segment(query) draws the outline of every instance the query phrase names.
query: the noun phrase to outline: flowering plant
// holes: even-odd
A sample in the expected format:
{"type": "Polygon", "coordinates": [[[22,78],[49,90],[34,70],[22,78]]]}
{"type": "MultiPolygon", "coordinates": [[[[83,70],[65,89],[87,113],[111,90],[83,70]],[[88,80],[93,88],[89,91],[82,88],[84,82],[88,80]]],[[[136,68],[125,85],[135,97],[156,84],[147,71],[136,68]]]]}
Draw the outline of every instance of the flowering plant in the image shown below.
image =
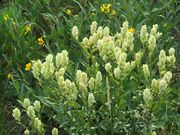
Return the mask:
{"type": "MultiPolygon", "coordinates": [[[[34,96],[44,105],[44,113],[58,125],[57,128],[63,132],[71,134],[134,134],[162,134],[168,131],[173,134],[175,128],[179,127],[180,118],[177,111],[177,107],[173,102],[173,90],[171,87],[172,73],[175,66],[175,50],[171,47],[168,52],[158,49],[158,40],[162,34],[158,32],[158,25],[153,25],[152,29],[148,32],[148,27],[144,24],[141,28],[140,33],[135,33],[130,30],[128,22],[126,20],[121,27],[121,32],[111,35],[108,27],[103,28],[102,26],[97,27],[97,23],[94,21],[90,27],[90,37],[85,37],[80,44],[84,53],[88,60],[85,64],[85,68],[80,70],[76,67],[72,71],[73,63],[68,56],[68,52],[64,49],[61,53],[57,53],[55,57],[51,54],[47,55],[44,62],[40,60],[32,61],[32,72],[38,83],[37,88],[42,90],[41,95],[34,96]]],[[[32,121],[39,121],[36,123],[41,123],[40,121],[36,116],[35,111],[31,111],[41,107],[32,107],[29,103],[23,107],[28,106],[27,114],[32,121]]],[[[79,34],[77,26],[72,27],[72,34],[75,40],[78,40],[79,34]]],[[[20,114],[18,109],[14,109],[13,115],[17,121],[20,121],[20,114]]],[[[42,123],[36,131],[44,134],[45,129],[42,123]]],[[[54,128],[53,133],[58,131],[54,128]]],[[[39,110],[39,115],[42,115],[39,110]]]]}

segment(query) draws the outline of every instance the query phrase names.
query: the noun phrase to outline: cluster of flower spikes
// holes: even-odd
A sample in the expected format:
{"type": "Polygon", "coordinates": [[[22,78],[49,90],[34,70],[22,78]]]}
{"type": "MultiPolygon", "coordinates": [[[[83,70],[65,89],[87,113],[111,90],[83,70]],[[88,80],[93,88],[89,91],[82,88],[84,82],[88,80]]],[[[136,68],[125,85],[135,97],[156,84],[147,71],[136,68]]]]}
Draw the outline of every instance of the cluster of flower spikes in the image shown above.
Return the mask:
{"type": "MultiPolygon", "coordinates": [[[[90,29],[91,34],[89,37],[85,37],[82,41],[81,43],[82,47],[89,48],[91,48],[88,50],[98,50],[99,54],[102,58],[106,64],[105,63],[105,68],[108,73],[114,73],[114,77],[117,79],[122,79],[128,75],[135,67],[141,68],[140,66],[142,65],[142,69],[144,76],[145,79],[148,80],[150,76],[151,72],[149,71],[149,67],[147,63],[142,63],[142,59],[145,55],[144,50],[140,49],[138,52],[134,53],[134,60],[130,61],[127,61],[127,56],[129,52],[134,52],[134,33],[128,31],[129,27],[128,21],[124,22],[121,28],[121,32],[116,34],[113,36],[110,35],[110,31],[108,27],[103,28],[102,26],[97,27],[97,23],[96,22],[92,22],[90,29]],[[112,66],[116,65],[114,68],[112,66]],[[114,63],[115,60],[115,65],[114,63]]],[[[169,51],[169,56],[166,56],[166,52],[163,50],[161,50],[159,56],[159,60],[157,64],[159,69],[159,73],[161,77],[160,79],[153,79],[152,82],[151,88],[146,88],[143,93],[143,97],[145,101],[146,104],[148,104],[148,101],[152,99],[152,90],[157,88],[159,92],[160,93],[167,88],[170,81],[172,77],[172,75],[171,71],[175,64],[176,59],[175,56],[175,52],[174,48],[170,48],[169,51]]],[[[149,34],[146,24],[142,26],[139,34],[139,38],[142,44],[142,48],[147,48],[149,54],[148,55],[148,56],[151,61],[151,57],[154,52],[155,48],[157,47],[156,42],[161,36],[163,34],[158,32],[158,24],[154,24],[149,34]]],[[[75,25],[76,29],[76,34],[77,32],[77,28],[75,25]]]]}
{"type": "Polygon", "coordinates": [[[54,58],[52,54],[47,55],[44,63],[43,64],[40,60],[34,61],[32,61],[32,72],[34,77],[41,82],[44,80],[53,79],[57,81],[59,91],[61,92],[64,97],[68,100],[76,100],[78,95],[85,100],[86,100],[87,97],[90,101],[88,101],[90,107],[93,103],[95,103],[95,100],[93,94],[91,93],[93,89],[99,87],[101,84],[102,79],[102,75],[100,71],[98,71],[95,77],[88,77],[88,75],[84,72],[80,70],[77,70],[76,73],[76,77],[74,81],[72,81],[69,79],[65,79],[64,75],[65,75],[66,70],[69,63],[68,51],[64,50],[60,53],[57,53],[56,57],[54,58]]]}
{"type": "MultiPolygon", "coordinates": [[[[31,103],[29,99],[27,98],[25,98],[23,102],[21,102],[22,105],[26,112],[26,113],[32,124],[32,128],[33,126],[34,128],[35,129],[40,133],[44,132],[43,124],[37,114],[38,114],[41,108],[41,105],[39,101],[37,99],[33,104],[32,106],[31,103]]],[[[21,123],[21,111],[17,108],[14,109],[12,114],[16,121],[20,123],[21,123]]],[[[27,128],[24,133],[25,135],[29,135],[29,131],[27,128]]]]}
{"type": "MultiPolygon", "coordinates": [[[[22,101],[24,102],[19,101],[23,107],[23,108],[25,111],[30,121],[30,124],[32,127],[34,129],[39,133],[41,134],[44,133],[44,129],[43,124],[39,117],[39,113],[41,109],[41,105],[40,101],[36,100],[32,105],[30,101],[28,98],[26,98],[22,101]]],[[[20,124],[25,124],[21,119],[21,110],[20,112],[19,108],[15,108],[13,111],[12,115],[16,121],[20,124]]],[[[53,128],[52,131],[52,135],[58,135],[58,130],[57,128],[53,128]]],[[[24,131],[24,135],[29,135],[30,133],[29,129],[27,129],[24,131]]]]}

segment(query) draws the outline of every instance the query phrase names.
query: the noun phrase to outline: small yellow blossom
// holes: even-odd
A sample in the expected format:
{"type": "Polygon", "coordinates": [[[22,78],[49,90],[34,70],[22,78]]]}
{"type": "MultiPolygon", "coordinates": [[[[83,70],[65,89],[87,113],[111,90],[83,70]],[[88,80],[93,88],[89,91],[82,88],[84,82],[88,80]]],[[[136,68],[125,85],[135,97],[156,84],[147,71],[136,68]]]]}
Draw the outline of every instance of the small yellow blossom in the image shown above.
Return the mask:
{"type": "Polygon", "coordinates": [[[31,69],[31,63],[27,63],[25,66],[25,70],[28,71],[31,69]]]}
{"type": "Polygon", "coordinates": [[[116,11],[114,10],[112,10],[112,14],[113,16],[116,15],[116,11]]]}
{"type": "Polygon", "coordinates": [[[135,33],[135,29],[134,28],[130,28],[129,27],[128,32],[135,33]]]}
{"type": "Polygon", "coordinates": [[[44,46],[45,43],[42,36],[38,38],[37,41],[40,46],[44,46]]]}
{"type": "Polygon", "coordinates": [[[25,35],[29,32],[31,31],[31,26],[29,25],[28,24],[25,28],[25,35]]]}
{"type": "Polygon", "coordinates": [[[12,80],[12,74],[10,72],[7,76],[8,81],[9,80],[12,80]]]}
{"type": "Polygon", "coordinates": [[[67,15],[71,15],[72,13],[70,9],[66,9],[66,13],[67,15]]]}
{"type": "Polygon", "coordinates": [[[9,15],[7,14],[3,16],[3,17],[6,22],[9,18],[9,15]]]}
{"type": "Polygon", "coordinates": [[[101,7],[101,11],[105,14],[109,13],[111,8],[111,4],[103,4],[101,7]]]}

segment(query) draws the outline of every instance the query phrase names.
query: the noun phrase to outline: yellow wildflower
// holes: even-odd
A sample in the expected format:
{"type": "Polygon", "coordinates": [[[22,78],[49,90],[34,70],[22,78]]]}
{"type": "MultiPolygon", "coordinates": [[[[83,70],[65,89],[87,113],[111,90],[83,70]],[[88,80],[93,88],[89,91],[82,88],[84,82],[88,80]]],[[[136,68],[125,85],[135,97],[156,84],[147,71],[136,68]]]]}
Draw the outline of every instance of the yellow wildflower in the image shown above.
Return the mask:
{"type": "Polygon", "coordinates": [[[31,63],[27,63],[25,66],[25,70],[28,71],[31,69],[31,63]]]}
{"type": "Polygon", "coordinates": [[[25,28],[25,35],[29,32],[31,31],[31,26],[29,25],[28,24],[25,28]]]}
{"type": "Polygon", "coordinates": [[[44,46],[45,43],[42,36],[38,38],[37,41],[40,46],[44,46]]]}
{"type": "Polygon", "coordinates": [[[10,72],[7,76],[7,79],[10,80],[12,79],[12,74],[10,72]]]}
{"type": "Polygon", "coordinates": [[[128,32],[135,33],[135,29],[134,28],[130,28],[129,27],[128,32]]]}
{"type": "Polygon", "coordinates": [[[67,15],[71,15],[72,13],[70,9],[66,9],[66,13],[67,15]]]}
{"type": "Polygon", "coordinates": [[[111,4],[103,4],[101,7],[101,11],[105,14],[109,13],[111,8],[111,4]]]}
{"type": "Polygon", "coordinates": [[[7,14],[3,16],[3,17],[6,22],[9,18],[9,15],[7,14]]]}
{"type": "Polygon", "coordinates": [[[114,10],[112,10],[112,14],[113,16],[116,15],[116,11],[114,10]]]}

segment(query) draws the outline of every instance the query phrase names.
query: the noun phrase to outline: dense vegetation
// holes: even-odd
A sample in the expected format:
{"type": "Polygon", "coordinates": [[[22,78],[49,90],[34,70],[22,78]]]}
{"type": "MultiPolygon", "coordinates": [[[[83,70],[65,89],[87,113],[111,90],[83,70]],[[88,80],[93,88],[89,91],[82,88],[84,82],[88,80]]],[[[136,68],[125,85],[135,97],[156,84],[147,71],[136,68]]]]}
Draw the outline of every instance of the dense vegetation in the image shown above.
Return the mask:
{"type": "Polygon", "coordinates": [[[180,46],[179,42],[180,34],[179,30],[180,24],[180,2],[177,0],[153,0],[149,1],[141,0],[74,0],[16,0],[12,1],[1,1],[0,4],[0,46],[0,85],[1,89],[0,116],[0,134],[10,135],[33,134],[51,134],[55,135],[60,134],[132,134],[157,135],[161,134],[166,135],[180,135],[180,46]]]}

